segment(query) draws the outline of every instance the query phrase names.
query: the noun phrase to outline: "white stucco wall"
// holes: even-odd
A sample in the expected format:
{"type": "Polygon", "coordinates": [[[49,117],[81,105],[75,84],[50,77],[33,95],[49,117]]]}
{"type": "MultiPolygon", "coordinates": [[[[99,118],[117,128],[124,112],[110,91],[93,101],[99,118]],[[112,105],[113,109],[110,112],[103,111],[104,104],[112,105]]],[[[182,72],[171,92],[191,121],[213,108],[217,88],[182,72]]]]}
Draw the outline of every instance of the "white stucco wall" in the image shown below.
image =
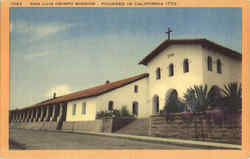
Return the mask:
{"type": "Polygon", "coordinates": [[[170,89],[176,89],[180,98],[184,95],[186,89],[195,85],[202,85],[207,84],[211,86],[215,84],[223,88],[224,84],[237,81],[241,83],[241,61],[221,54],[215,51],[205,49],[200,45],[180,45],[172,45],[159,54],[150,61],[146,67],[149,74],[149,77],[131,83],[127,85],[95,97],[72,101],[67,104],[67,112],[66,121],[78,121],[95,120],[96,116],[96,112],[108,110],[108,105],[109,101],[113,101],[114,103],[113,109],[121,109],[122,106],[126,106],[130,113],[132,113],[132,104],[134,101],[138,102],[138,118],[149,117],[153,112],[153,99],[154,95],[159,95],[159,108],[160,110],[164,108],[166,92],[170,89]],[[207,70],[207,56],[211,56],[213,60],[213,71],[211,72],[207,70]],[[189,72],[185,73],[184,74],[183,67],[184,58],[189,60],[189,72]],[[216,63],[216,59],[220,59],[222,64],[222,74],[217,73],[216,63]],[[174,64],[174,76],[169,76],[169,71],[168,67],[170,63],[174,64]],[[161,68],[161,77],[158,81],[156,78],[156,69],[161,68]],[[82,110],[82,103],[86,102],[86,115],[81,114],[82,110]],[[72,110],[73,104],[77,104],[76,114],[72,116],[72,110]],[[138,85],[138,92],[134,93],[134,86],[138,85]]]}
{"type": "Polygon", "coordinates": [[[111,91],[98,96],[84,99],[76,100],[67,103],[67,108],[66,121],[82,121],[95,120],[96,116],[96,112],[98,112],[102,110],[108,110],[108,104],[111,99],[114,103],[114,109],[121,109],[122,106],[126,106],[130,113],[132,114],[132,104],[134,101],[138,102],[138,116],[136,117],[140,118],[147,117],[152,114],[151,109],[147,104],[148,94],[147,85],[148,87],[148,78],[144,78],[144,79],[139,80],[122,87],[115,89],[111,91]],[[82,114],[82,103],[86,102],[86,114],[82,114]],[[76,104],[76,113],[74,116],[72,113],[74,104],[76,104]],[[138,87],[138,91],[136,94],[134,91],[134,86],[137,85],[138,87]]]}
{"type": "Polygon", "coordinates": [[[130,113],[132,114],[132,104],[134,101],[138,102],[138,118],[148,117],[152,113],[151,110],[147,102],[148,96],[148,78],[144,78],[144,79],[139,80],[127,85],[109,92],[101,95],[97,97],[97,111],[106,110],[108,110],[108,104],[111,99],[114,103],[114,109],[121,109],[122,106],[126,106],[130,113]],[[134,86],[137,85],[138,87],[138,91],[136,94],[134,91],[134,86]]]}
{"type": "Polygon", "coordinates": [[[66,117],[66,121],[82,121],[95,120],[96,116],[96,102],[97,97],[92,97],[90,98],[89,98],[77,100],[72,101],[67,103],[67,110],[66,117]],[[82,103],[86,102],[86,114],[82,114],[82,103]],[[73,106],[75,103],[76,105],[76,111],[75,115],[72,114],[73,106]]]}
{"type": "Polygon", "coordinates": [[[150,73],[149,80],[149,102],[151,106],[151,109],[153,109],[153,96],[158,94],[159,98],[159,106],[160,110],[164,108],[166,92],[170,89],[173,88],[177,90],[179,97],[183,97],[183,93],[187,90],[186,89],[194,85],[198,85],[203,83],[202,68],[202,47],[199,45],[171,45],[170,47],[166,48],[163,52],[159,54],[148,63],[147,68],[149,75],[150,73]],[[183,62],[186,57],[189,61],[189,72],[185,73],[183,71],[183,62]],[[170,63],[174,63],[174,76],[169,77],[169,72],[168,67],[170,63]],[[156,80],[156,70],[159,66],[161,70],[161,80],[156,80]]]}
{"type": "Polygon", "coordinates": [[[203,51],[203,61],[204,61],[203,65],[203,69],[204,83],[208,84],[208,86],[216,85],[222,88],[225,86],[223,85],[231,82],[236,82],[241,83],[241,60],[227,56],[224,55],[218,52],[213,50],[209,50],[204,48],[203,51]],[[207,58],[208,56],[212,57],[213,61],[213,68],[212,72],[207,70],[207,58]],[[222,73],[217,73],[217,65],[216,60],[219,59],[220,59],[222,64],[222,73]]]}

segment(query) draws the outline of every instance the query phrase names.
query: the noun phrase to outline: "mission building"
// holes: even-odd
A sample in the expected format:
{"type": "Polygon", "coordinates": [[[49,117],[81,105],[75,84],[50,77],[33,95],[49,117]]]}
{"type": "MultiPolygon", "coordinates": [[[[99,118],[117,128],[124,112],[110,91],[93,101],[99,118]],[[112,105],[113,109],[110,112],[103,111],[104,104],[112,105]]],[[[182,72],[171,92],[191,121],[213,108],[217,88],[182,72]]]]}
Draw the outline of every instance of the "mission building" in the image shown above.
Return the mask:
{"type": "Polygon", "coordinates": [[[120,109],[125,106],[131,114],[133,114],[138,118],[144,118],[156,113],[163,109],[165,102],[166,93],[171,89],[175,89],[178,93],[178,97],[183,97],[184,92],[189,88],[195,85],[203,85],[207,84],[210,87],[214,85],[223,88],[225,84],[232,82],[241,82],[241,54],[228,48],[215,43],[206,39],[171,39],[163,42],[138,63],[147,67],[147,73],[142,74],[115,82],[108,81],[104,84],[96,87],[83,90],[66,95],[47,100],[31,106],[16,110],[11,111],[10,120],[26,122],[37,121],[57,121],[63,117],[65,121],[85,121],[96,120],[96,114],[101,111],[120,109]]]}

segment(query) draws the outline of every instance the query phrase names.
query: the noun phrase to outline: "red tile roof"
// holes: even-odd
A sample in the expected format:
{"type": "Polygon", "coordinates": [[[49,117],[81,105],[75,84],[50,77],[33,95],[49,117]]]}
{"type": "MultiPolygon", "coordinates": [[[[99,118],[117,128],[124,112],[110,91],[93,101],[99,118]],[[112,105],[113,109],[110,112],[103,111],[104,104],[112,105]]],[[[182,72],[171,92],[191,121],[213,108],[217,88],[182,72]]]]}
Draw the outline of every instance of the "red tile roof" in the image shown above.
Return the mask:
{"type": "Polygon", "coordinates": [[[166,40],[162,43],[155,49],[139,62],[139,64],[147,65],[151,60],[165,49],[171,45],[176,44],[198,44],[202,45],[202,46],[207,48],[214,49],[223,54],[226,56],[230,56],[234,58],[242,60],[241,59],[241,55],[240,53],[233,50],[220,45],[206,39],[175,39],[173,40],[166,40]]]}
{"type": "Polygon", "coordinates": [[[52,99],[44,101],[41,102],[31,106],[23,108],[21,109],[27,109],[40,106],[52,104],[57,103],[66,102],[74,100],[79,99],[90,97],[97,96],[102,94],[113,90],[129,84],[139,80],[145,78],[149,76],[147,73],[143,73],[145,74],[142,74],[125,79],[110,83],[106,83],[102,85],[87,89],[72,93],[52,99]]]}

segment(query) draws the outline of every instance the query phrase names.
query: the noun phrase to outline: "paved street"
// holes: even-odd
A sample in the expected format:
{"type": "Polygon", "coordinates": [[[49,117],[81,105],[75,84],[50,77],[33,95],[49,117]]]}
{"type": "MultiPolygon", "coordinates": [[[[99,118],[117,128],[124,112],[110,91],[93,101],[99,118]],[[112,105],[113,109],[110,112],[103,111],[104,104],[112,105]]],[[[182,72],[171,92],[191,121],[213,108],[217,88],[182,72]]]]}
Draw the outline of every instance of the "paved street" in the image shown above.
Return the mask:
{"type": "MultiPolygon", "coordinates": [[[[21,148],[30,149],[191,149],[191,147],[178,146],[174,145],[165,144],[157,143],[152,143],[140,141],[136,141],[127,139],[116,138],[110,137],[81,134],[73,133],[58,132],[44,131],[34,130],[14,129],[10,129],[10,140],[18,144],[16,145],[21,145],[21,148]]],[[[17,146],[12,146],[15,147],[17,146]]]]}

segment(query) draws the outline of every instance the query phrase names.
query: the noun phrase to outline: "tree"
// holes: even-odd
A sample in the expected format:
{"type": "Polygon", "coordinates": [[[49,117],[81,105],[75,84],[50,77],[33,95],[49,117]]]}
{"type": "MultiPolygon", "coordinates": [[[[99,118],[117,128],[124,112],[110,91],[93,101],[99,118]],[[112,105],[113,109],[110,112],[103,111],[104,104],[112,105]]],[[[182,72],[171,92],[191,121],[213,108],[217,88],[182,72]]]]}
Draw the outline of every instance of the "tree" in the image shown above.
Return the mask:
{"type": "Polygon", "coordinates": [[[122,109],[121,107],[120,113],[121,117],[130,117],[134,116],[130,114],[126,106],[122,106],[122,109]]]}
{"type": "Polygon", "coordinates": [[[182,103],[178,97],[178,94],[176,90],[175,89],[171,89],[167,92],[165,100],[164,112],[170,113],[174,113],[183,112],[184,110],[184,103],[182,103]]]}
{"type": "Polygon", "coordinates": [[[225,102],[223,102],[225,107],[227,111],[232,111],[241,110],[242,100],[242,89],[241,84],[238,84],[237,82],[234,82],[224,85],[224,89],[223,90],[224,96],[223,101],[225,102]]]}
{"type": "Polygon", "coordinates": [[[186,103],[191,106],[193,112],[202,112],[206,110],[207,110],[208,106],[212,106],[210,107],[216,106],[216,104],[221,98],[222,97],[220,88],[216,86],[212,86],[208,91],[208,87],[207,85],[201,86],[203,85],[198,86],[196,85],[192,88],[188,88],[186,92],[185,94],[184,92],[184,98],[186,103]]]}

